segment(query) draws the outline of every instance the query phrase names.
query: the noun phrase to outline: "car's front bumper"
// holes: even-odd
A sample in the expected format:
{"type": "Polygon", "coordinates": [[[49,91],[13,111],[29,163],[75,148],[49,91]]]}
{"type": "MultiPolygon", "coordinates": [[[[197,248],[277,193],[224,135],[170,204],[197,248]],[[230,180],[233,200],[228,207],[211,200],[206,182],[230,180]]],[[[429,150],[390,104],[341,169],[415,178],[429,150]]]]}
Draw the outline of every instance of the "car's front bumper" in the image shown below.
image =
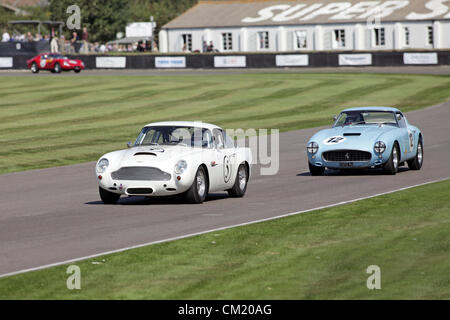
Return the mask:
{"type": "Polygon", "coordinates": [[[173,174],[170,180],[166,181],[155,181],[133,180],[125,180],[113,179],[110,173],[97,174],[97,179],[100,187],[108,191],[118,194],[132,196],[166,196],[178,194],[185,192],[192,186],[193,178],[187,172],[179,176],[180,180],[177,179],[178,176],[173,174]]]}
{"type": "Polygon", "coordinates": [[[316,154],[312,155],[308,153],[308,160],[310,164],[317,167],[321,167],[333,169],[355,169],[374,168],[382,166],[388,161],[389,155],[386,151],[380,155],[373,152],[369,150],[356,150],[359,151],[370,152],[371,156],[370,160],[366,161],[326,161],[323,156],[323,153],[331,150],[320,150],[316,154]]]}

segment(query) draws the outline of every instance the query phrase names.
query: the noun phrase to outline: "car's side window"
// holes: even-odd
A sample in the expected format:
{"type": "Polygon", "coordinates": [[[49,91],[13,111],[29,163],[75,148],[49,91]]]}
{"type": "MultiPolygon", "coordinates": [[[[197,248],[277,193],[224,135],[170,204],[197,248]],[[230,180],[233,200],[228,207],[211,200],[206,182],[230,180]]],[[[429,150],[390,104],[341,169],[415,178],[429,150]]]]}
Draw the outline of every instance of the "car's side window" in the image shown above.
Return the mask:
{"type": "Polygon", "coordinates": [[[406,122],[403,115],[402,114],[397,112],[396,115],[398,123],[400,128],[406,128],[406,122]]]}
{"type": "Polygon", "coordinates": [[[234,140],[232,140],[230,136],[227,135],[225,131],[221,131],[223,132],[225,148],[230,149],[230,148],[234,148],[235,147],[234,144],[234,140]]]}
{"type": "Polygon", "coordinates": [[[213,131],[214,143],[217,149],[223,149],[224,147],[223,135],[222,131],[218,129],[214,129],[213,131]]]}
{"type": "Polygon", "coordinates": [[[208,149],[213,147],[213,140],[212,135],[210,131],[211,130],[205,129],[203,135],[203,142],[202,147],[208,149]]]}

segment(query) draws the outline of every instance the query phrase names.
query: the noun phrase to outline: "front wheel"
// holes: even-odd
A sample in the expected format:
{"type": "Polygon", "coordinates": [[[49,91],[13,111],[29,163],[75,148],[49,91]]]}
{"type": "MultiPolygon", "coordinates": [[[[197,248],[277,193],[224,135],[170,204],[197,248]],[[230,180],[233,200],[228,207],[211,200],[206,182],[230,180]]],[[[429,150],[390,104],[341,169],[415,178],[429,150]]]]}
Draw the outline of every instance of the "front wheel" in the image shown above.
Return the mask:
{"type": "Polygon", "coordinates": [[[324,174],[325,169],[326,168],[322,167],[315,166],[308,162],[309,168],[309,170],[312,176],[320,176],[324,174]]]}
{"type": "Polygon", "coordinates": [[[81,69],[79,68],[75,68],[74,71],[76,73],[80,73],[81,69]]]}
{"type": "Polygon", "coordinates": [[[417,150],[415,158],[414,158],[411,160],[407,161],[409,169],[414,170],[420,170],[422,166],[423,162],[423,144],[421,139],[420,139],[417,146],[417,150]]]}
{"type": "Polygon", "coordinates": [[[101,200],[106,204],[114,204],[119,200],[120,196],[120,194],[113,193],[106,190],[100,187],[99,188],[99,192],[101,200]]]}
{"type": "Polygon", "coordinates": [[[38,73],[39,71],[39,69],[37,63],[33,62],[31,66],[31,69],[32,73],[38,73]]]}
{"type": "Polygon", "coordinates": [[[247,188],[248,178],[248,171],[245,165],[241,164],[238,169],[238,170],[235,182],[232,188],[228,190],[227,189],[228,194],[232,197],[243,197],[245,194],[247,188]]]}
{"type": "Polygon", "coordinates": [[[188,191],[186,192],[185,197],[186,201],[190,203],[203,203],[206,198],[208,191],[208,186],[207,182],[206,173],[203,167],[199,167],[197,171],[192,185],[188,191]]]}
{"type": "Polygon", "coordinates": [[[394,175],[398,172],[399,160],[400,160],[399,153],[398,145],[396,144],[394,144],[391,154],[388,160],[384,166],[384,169],[385,173],[392,175],[394,175]]]}

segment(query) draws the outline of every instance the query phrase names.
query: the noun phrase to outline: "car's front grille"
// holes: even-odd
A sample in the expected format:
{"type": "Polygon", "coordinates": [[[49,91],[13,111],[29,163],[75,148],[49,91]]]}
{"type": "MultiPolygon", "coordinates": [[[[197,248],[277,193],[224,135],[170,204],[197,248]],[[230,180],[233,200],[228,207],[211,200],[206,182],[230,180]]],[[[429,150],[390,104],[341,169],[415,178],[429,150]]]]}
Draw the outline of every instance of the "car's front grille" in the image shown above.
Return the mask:
{"type": "Polygon", "coordinates": [[[127,191],[128,194],[131,195],[140,195],[151,194],[153,193],[153,189],[149,188],[128,188],[127,191]]]}
{"type": "Polygon", "coordinates": [[[355,150],[339,150],[337,151],[328,151],[323,153],[323,159],[328,162],[365,162],[370,161],[371,157],[371,153],[370,152],[355,150]]]}
{"type": "Polygon", "coordinates": [[[124,180],[145,181],[168,181],[171,179],[171,175],[157,168],[151,167],[123,167],[118,170],[111,173],[112,179],[117,180],[124,180]]]}

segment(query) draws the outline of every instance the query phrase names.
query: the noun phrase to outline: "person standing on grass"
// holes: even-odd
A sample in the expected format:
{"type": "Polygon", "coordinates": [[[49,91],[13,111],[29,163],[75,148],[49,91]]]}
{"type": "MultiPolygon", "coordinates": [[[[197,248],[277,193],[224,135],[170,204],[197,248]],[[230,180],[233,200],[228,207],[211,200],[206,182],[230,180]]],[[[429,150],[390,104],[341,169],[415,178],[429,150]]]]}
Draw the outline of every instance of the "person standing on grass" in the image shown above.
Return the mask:
{"type": "Polygon", "coordinates": [[[76,43],[78,40],[78,36],[77,32],[73,32],[72,37],[70,41],[71,46],[71,50],[72,52],[76,52],[76,43]]]}
{"type": "Polygon", "coordinates": [[[9,42],[11,38],[9,34],[5,28],[3,31],[2,40],[0,41],[5,42],[9,42]]]}
{"type": "Polygon", "coordinates": [[[59,51],[58,44],[58,40],[57,35],[54,30],[53,27],[51,33],[51,38],[50,42],[51,52],[54,53],[58,53],[59,51]]]}
{"type": "Polygon", "coordinates": [[[214,46],[212,41],[210,41],[210,43],[207,49],[208,52],[214,52],[214,46]]]}
{"type": "Polygon", "coordinates": [[[158,49],[157,43],[154,41],[152,41],[152,52],[158,53],[156,52],[160,51],[158,49]]]}
{"type": "Polygon", "coordinates": [[[82,42],[83,40],[82,48],[82,52],[84,53],[88,53],[88,41],[89,35],[87,29],[87,27],[83,27],[82,36],[82,42]]]}

